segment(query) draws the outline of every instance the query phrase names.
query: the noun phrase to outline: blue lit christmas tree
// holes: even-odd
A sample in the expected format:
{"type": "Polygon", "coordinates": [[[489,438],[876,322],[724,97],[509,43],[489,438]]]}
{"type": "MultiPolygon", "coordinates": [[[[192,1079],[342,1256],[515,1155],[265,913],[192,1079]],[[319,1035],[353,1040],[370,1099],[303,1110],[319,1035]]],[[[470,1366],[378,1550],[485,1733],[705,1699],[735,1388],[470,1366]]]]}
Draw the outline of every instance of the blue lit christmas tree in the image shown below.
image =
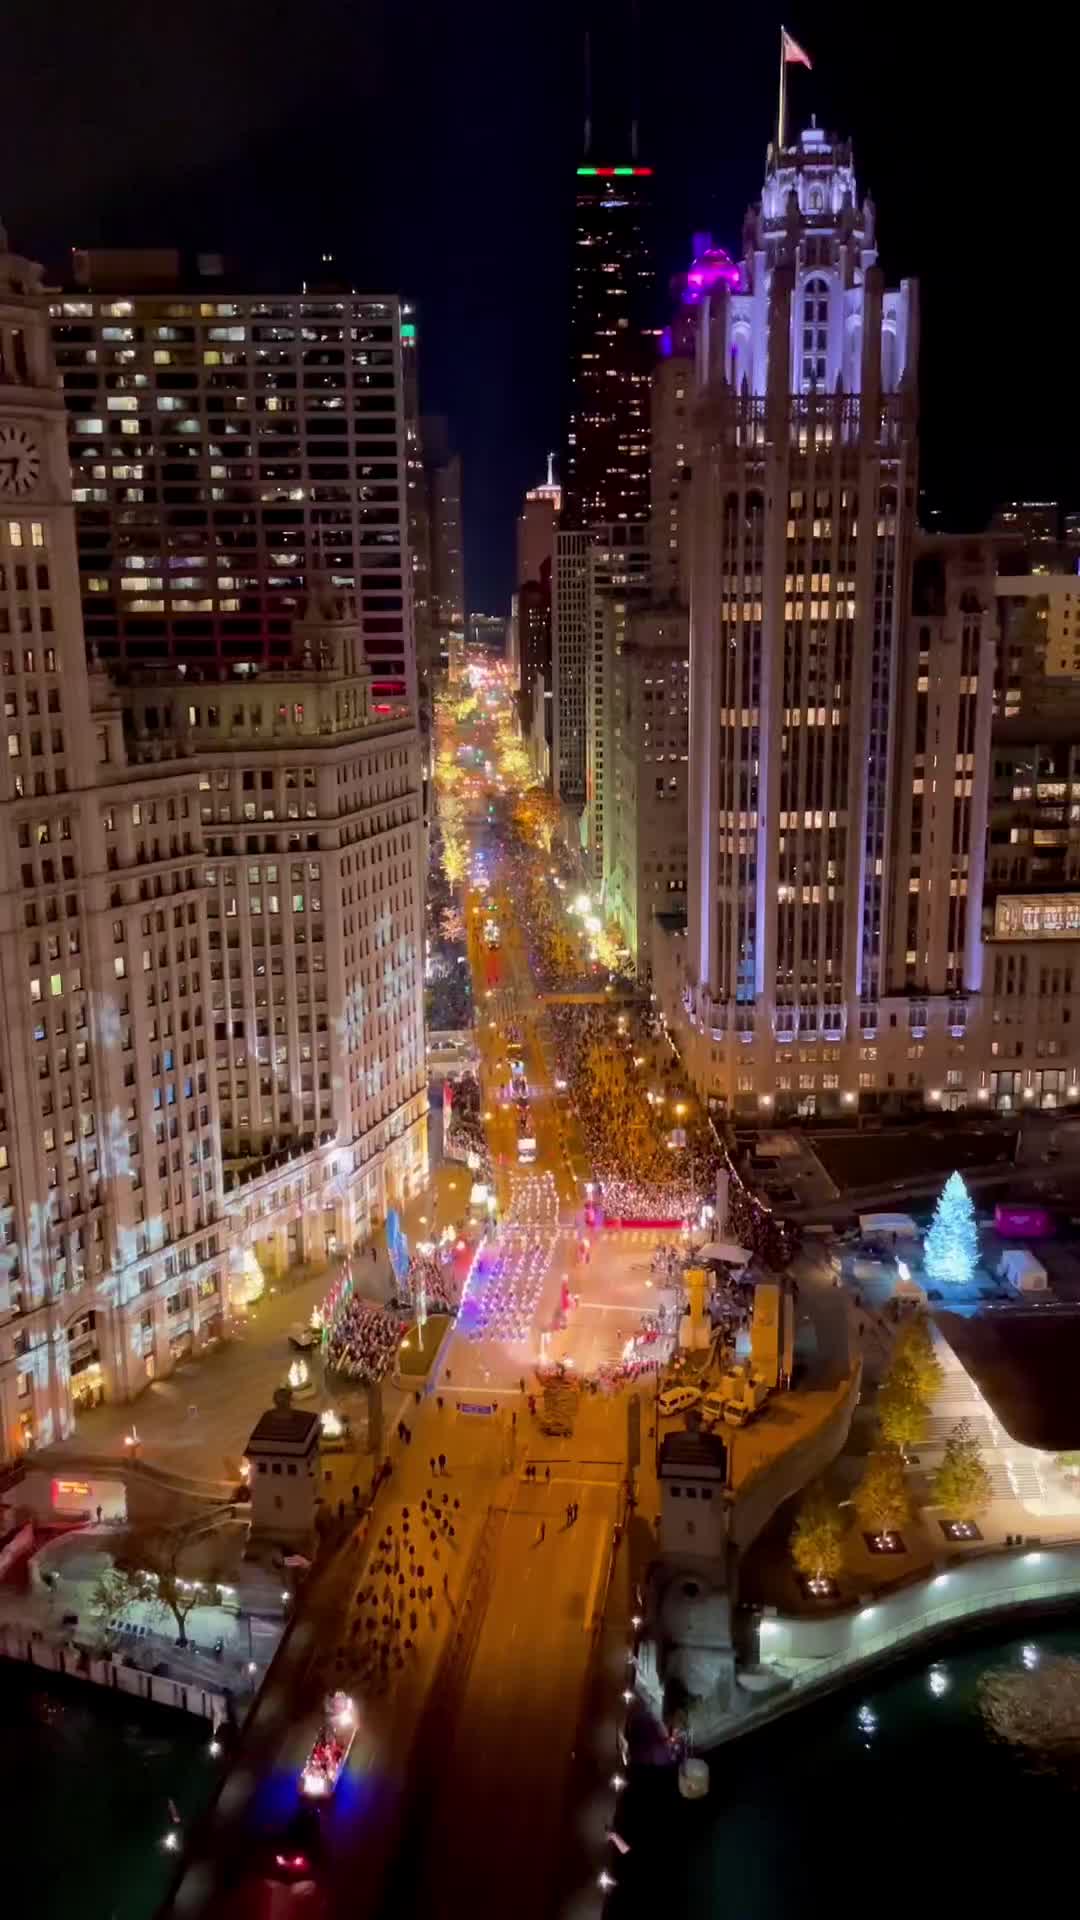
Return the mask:
{"type": "Polygon", "coordinates": [[[955,1170],[949,1177],[938,1201],[933,1220],[924,1240],[924,1268],[927,1279],[934,1283],[950,1286],[966,1285],[973,1279],[979,1256],[978,1234],[973,1204],[965,1182],[955,1170]]]}

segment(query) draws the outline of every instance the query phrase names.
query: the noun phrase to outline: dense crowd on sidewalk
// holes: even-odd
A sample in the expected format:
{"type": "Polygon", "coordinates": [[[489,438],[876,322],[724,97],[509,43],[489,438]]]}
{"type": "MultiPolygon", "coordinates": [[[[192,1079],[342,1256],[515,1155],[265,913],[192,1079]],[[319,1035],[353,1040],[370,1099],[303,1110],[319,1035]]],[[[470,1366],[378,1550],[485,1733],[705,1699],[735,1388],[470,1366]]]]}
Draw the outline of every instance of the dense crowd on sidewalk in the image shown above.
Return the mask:
{"type": "Polygon", "coordinates": [[[327,1367],[332,1371],[365,1384],[381,1382],[389,1373],[408,1322],[403,1314],[354,1297],[342,1306],[330,1330],[326,1356],[327,1367]]]}

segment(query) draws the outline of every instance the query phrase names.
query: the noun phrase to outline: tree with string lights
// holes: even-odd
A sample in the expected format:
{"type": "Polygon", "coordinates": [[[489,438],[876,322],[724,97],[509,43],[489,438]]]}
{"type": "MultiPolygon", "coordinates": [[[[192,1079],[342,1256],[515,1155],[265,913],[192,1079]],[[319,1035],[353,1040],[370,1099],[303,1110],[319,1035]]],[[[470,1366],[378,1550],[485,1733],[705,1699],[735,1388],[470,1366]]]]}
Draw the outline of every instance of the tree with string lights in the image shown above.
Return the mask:
{"type": "Polygon", "coordinates": [[[978,1264],[979,1244],[973,1202],[961,1174],[955,1171],[949,1177],[938,1201],[933,1220],[924,1240],[924,1268],[927,1278],[938,1284],[951,1287],[970,1284],[978,1264]]]}

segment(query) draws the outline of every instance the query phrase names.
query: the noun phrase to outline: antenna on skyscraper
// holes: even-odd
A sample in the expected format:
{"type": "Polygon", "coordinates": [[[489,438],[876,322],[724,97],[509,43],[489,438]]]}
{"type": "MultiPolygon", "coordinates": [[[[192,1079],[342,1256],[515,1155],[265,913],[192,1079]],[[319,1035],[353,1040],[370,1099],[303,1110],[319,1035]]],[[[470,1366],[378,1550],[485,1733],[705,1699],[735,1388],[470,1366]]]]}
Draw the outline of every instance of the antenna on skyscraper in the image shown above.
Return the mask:
{"type": "Polygon", "coordinates": [[[583,151],[586,158],[590,155],[592,138],[592,84],[591,61],[591,31],[586,30],[584,40],[584,138],[583,151]]]}
{"type": "Polygon", "coordinates": [[[630,150],[631,160],[636,163],[638,156],[638,84],[639,72],[638,49],[638,0],[632,0],[631,11],[630,46],[630,81],[631,115],[630,150]]]}

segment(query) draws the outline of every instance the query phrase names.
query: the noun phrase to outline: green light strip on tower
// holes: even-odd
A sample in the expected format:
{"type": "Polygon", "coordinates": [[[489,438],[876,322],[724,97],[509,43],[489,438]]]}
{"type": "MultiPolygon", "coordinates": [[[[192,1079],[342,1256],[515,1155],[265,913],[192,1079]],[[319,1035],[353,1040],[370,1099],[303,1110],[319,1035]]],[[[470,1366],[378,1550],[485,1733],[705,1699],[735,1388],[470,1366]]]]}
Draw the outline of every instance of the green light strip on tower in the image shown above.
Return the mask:
{"type": "Polygon", "coordinates": [[[584,166],[578,166],[577,171],[577,175],[595,175],[597,171],[596,167],[584,166]]]}

